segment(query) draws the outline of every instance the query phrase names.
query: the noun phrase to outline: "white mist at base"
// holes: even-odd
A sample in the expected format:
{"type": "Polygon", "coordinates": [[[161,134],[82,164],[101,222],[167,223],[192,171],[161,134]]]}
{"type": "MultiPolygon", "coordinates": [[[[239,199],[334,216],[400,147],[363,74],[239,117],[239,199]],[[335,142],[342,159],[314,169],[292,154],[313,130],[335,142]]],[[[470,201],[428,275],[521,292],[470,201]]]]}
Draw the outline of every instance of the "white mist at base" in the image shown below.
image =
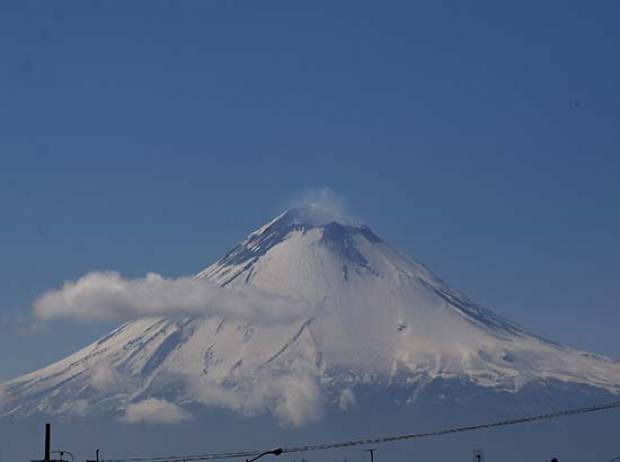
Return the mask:
{"type": "Polygon", "coordinates": [[[132,403],[128,405],[123,418],[124,422],[132,424],[140,423],[153,424],[175,424],[192,419],[191,414],[173,403],[159,399],[151,398],[137,403],[132,403]]]}

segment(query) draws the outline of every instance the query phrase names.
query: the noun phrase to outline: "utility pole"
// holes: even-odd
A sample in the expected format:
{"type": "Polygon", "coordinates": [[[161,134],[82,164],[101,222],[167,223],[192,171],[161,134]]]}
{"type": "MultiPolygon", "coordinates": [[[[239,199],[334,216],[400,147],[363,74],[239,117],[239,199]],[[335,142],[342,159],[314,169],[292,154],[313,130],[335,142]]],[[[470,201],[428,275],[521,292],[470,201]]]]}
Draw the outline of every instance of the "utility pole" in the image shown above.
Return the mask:
{"type": "Polygon", "coordinates": [[[51,451],[51,424],[46,422],[45,427],[44,457],[45,458],[41,459],[32,460],[31,462],[69,462],[64,460],[64,456],[66,455],[70,457],[70,462],[74,462],[74,455],[69,451],[65,450],[61,450],[51,451]],[[59,454],[61,459],[52,459],[52,454],[59,454]]]}
{"type": "Polygon", "coordinates": [[[374,453],[376,450],[376,448],[373,448],[369,449],[365,449],[364,452],[368,452],[370,455],[370,462],[374,462],[374,453]]]}
{"type": "Polygon", "coordinates": [[[50,462],[51,460],[51,424],[46,422],[45,427],[45,439],[44,460],[46,462],[50,462]]]}
{"type": "Polygon", "coordinates": [[[51,424],[46,422],[45,427],[45,431],[44,454],[44,458],[40,460],[34,460],[31,462],[53,462],[51,458],[51,424]]]}
{"type": "Polygon", "coordinates": [[[99,457],[100,449],[96,449],[96,456],[95,460],[86,460],[86,462],[99,462],[99,457]]]}

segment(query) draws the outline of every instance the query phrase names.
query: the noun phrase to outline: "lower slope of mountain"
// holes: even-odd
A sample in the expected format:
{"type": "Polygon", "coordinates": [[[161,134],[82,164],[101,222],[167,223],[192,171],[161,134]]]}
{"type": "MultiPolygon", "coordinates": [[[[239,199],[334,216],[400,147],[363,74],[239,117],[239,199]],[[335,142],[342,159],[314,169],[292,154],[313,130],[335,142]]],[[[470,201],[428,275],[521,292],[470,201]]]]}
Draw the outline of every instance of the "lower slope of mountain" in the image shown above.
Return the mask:
{"type": "Polygon", "coordinates": [[[379,399],[405,407],[430,391],[439,399],[462,403],[479,393],[502,395],[504,400],[517,400],[531,390],[562,390],[568,395],[620,395],[620,363],[561,345],[531,334],[452,289],[423,266],[402,256],[365,226],[336,218],[314,206],[285,212],[250,235],[224,257],[195,276],[229,288],[251,285],[269,293],[304,299],[309,309],[301,319],[283,324],[254,324],[222,317],[202,318],[143,319],[126,323],[94,343],[55,364],[4,383],[5,402],[2,412],[5,418],[22,419],[37,415],[87,416],[108,413],[126,416],[132,407],[153,405],[172,406],[180,420],[197,408],[224,408],[243,415],[273,414],[279,422],[302,425],[320,418],[324,413],[339,412],[379,399]]]}

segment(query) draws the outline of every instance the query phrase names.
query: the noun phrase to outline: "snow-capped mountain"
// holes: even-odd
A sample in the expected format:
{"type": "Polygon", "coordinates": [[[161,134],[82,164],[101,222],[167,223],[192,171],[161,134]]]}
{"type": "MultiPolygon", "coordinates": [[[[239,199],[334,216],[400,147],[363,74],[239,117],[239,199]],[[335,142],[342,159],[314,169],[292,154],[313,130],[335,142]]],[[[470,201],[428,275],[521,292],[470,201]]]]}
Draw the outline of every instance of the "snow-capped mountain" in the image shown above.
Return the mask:
{"type": "Polygon", "coordinates": [[[151,405],[168,406],[180,420],[187,415],[185,409],[199,405],[221,407],[243,414],[273,413],[280,421],[298,425],[320,417],[322,409],[355,407],[358,390],[371,388],[373,393],[383,393],[393,387],[405,392],[403,403],[415,401],[419,389],[438,381],[453,381],[486,390],[517,394],[527,385],[597,389],[610,394],[620,394],[620,364],[609,359],[559,345],[536,336],[474,302],[448,286],[425,267],[399,254],[366,226],[335,217],[316,206],[287,211],[254,232],[221,259],[195,276],[231,288],[250,284],[266,292],[303,299],[310,308],[304,318],[288,324],[261,325],[220,318],[145,319],[128,322],[101,339],[61,361],[5,383],[4,417],[24,418],[34,414],[79,415],[104,412],[121,413],[131,419],[129,411],[151,405]]]}

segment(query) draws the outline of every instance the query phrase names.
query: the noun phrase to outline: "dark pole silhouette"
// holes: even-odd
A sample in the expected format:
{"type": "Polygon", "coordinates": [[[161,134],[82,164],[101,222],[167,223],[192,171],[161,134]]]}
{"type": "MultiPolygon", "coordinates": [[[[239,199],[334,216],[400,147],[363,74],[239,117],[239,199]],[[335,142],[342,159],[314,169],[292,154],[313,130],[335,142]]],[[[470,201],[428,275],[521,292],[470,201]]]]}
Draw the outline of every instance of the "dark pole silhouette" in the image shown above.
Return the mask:
{"type": "Polygon", "coordinates": [[[370,455],[370,462],[374,462],[374,453],[376,450],[376,448],[373,448],[369,449],[365,449],[364,451],[369,453],[370,455]]]}
{"type": "Polygon", "coordinates": [[[44,460],[46,462],[50,462],[51,460],[51,424],[46,422],[45,427],[45,439],[44,460]]]}
{"type": "Polygon", "coordinates": [[[99,459],[100,449],[96,449],[96,459],[94,460],[86,460],[86,462],[99,462],[99,459]]]}
{"type": "Polygon", "coordinates": [[[270,450],[259,454],[253,458],[249,459],[246,459],[246,462],[254,462],[260,458],[267,455],[273,455],[278,456],[282,454],[283,450],[282,448],[275,448],[277,449],[270,450]]]}

